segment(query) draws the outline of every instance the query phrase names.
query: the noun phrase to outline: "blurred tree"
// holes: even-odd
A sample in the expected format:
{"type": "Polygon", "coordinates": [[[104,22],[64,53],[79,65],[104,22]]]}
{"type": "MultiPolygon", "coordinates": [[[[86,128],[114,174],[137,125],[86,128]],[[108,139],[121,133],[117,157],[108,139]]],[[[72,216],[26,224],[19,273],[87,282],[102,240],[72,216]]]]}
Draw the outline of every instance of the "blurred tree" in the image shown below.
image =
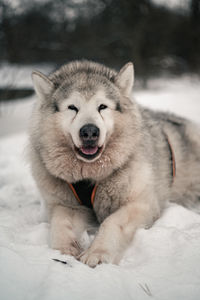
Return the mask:
{"type": "Polygon", "coordinates": [[[10,7],[4,0],[0,0],[0,46],[0,55],[1,59],[6,59],[6,52],[9,52],[8,47],[9,39],[11,39],[10,34],[10,28],[9,23],[8,21],[12,14],[10,7]]]}
{"type": "Polygon", "coordinates": [[[191,16],[193,21],[195,22],[200,23],[200,0],[191,0],[191,16]]]}
{"type": "Polygon", "coordinates": [[[200,69],[200,60],[199,56],[200,48],[200,15],[199,0],[191,0],[190,7],[190,13],[176,10],[169,10],[160,6],[156,6],[149,0],[87,0],[83,1],[75,0],[55,0],[36,1],[20,0],[17,8],[12,6],[10,1],[0,0],[0,38],[1,48],[0,59],[6,59],[12,62],[20,62],[27,63],[40,61],[45,62],[52,61],[60,64],[69,60],[83,57],[107,63],[111,66],[117,67],[130,60],[135,62],[137,73],[144,74],[153,73],[160,69],[165,69],[196,70],[200,69]]]}
{"type": "Polygon", "coordinates": [[[200,50],[200,0],[191,0],[191,23],[190,27],[191,39],[191,49],[189,49],[190,56],[190,60],[192,67],[193,68],[197,70],[199,69],[200,65],[200,54],[199,56],[200,50]]]}

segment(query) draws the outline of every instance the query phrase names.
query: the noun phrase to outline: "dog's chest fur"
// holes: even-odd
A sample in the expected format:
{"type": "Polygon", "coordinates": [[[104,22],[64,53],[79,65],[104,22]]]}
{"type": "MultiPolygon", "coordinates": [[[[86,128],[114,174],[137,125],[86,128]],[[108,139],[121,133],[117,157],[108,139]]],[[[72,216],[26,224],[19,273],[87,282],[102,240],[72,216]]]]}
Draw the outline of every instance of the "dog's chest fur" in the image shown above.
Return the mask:
{"type": "Polygon", "coordinates": [[[71,184],[71,189],[76,199],[80,204],[89,208],[93,210],[97,218],[100,223],[109,215],[119,208],[119,207],[122,203],[123,198],[120,192],[116,193],[115,194],[115,189],[108,191],[105,186],[100,185],[102,184],[97,185],[93,182],[89,180],[83,180],[75,183],[71,184]]]}

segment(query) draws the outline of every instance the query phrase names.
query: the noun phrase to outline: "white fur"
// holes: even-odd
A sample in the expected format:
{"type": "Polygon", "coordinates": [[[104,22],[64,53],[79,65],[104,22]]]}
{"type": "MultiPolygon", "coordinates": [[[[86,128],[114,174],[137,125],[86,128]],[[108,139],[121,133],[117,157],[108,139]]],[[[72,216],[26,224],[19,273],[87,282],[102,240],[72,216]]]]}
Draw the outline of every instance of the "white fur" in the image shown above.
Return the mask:
{"type": "MultiPolygon", "coordinates": [[[[98,145],[100,147],[104,146],[107,137],[111,135],[113,128],[113,123],[112,111],[114,108],[114,103],[110,99],[106,98],[104,91],[99,90],[96,94],[89,99],[85,99],[83,95],[78,92],[72,93],[69,98],[64,101],[61,106],[61,114],[60,121],[63,132],[66,135],[70,134],[74,144],[78,148],[80,148],[82,144],[79,134],[81,127],[89,123],[96,125],[100,130],[100,135],[98,145]],[[79,110],[77,114],[76,111],[68,109],[68,106],[73,104],[79,110]],[[98,108],[102,103],[108,106],[106,109],[99,112],[98,108]]],[[[80,157],[78,158],[84,160],[84,158],[80,157]]],[[[94,160],[99,158],[97,156],[94,160]]]]}

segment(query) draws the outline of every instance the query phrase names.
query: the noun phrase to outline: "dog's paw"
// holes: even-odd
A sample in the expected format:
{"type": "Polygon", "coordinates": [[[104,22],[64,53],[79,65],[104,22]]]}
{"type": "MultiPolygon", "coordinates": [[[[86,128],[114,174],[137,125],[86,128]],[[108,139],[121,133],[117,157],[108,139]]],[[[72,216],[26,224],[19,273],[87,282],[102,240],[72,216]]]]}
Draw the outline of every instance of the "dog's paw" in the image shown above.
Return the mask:
{"type": "Polygon", "coordinates": [[[92,250],[94,249],[90,248],[84,252],[80,255],[78,259],[83,263],[88,265],[89,266],[94,268],[95,267],[99,264],[104,263],[113,263],[113,255],[112,255],[106,250],[102,249],[98,249],[92,250]]]}
{"type": "Polygon", "coordinates": [[[74,256],[76,259],[79,256],[82,251],[82,249],[77,241],[73,241],[68,245],[56,247],[53,248],[56,249],[60,251],[61,253],[62,254],[74,256]]]}

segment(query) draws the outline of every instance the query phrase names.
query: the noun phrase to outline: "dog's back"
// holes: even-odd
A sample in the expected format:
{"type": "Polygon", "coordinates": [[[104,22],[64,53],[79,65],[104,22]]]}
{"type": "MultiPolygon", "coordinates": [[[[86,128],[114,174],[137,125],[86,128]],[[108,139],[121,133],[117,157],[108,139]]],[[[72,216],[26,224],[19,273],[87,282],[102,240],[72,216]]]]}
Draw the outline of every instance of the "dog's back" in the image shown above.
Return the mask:
{"type": "Polygon", "coordinates": [[[157,175],[157,182],[162,181],[162,173],[166,179],[166,174],[170,174],[169,179],[170,190],[169,201],[176,202],[188,207],[197,209],[200,205],[200,127],[196,124],[173,114],[161,112],[157,112],[147,109],[141,109],[145,125],[145,130],[149,131],[152,139],[152,147],[156,148],[155,154],[153,160],[153,166],[155,167],[157,175]],[[165,172],[166,168],[165,164],[166,160],[166,154],[168,157],[168,167],[172,170],[165,172]]]}

